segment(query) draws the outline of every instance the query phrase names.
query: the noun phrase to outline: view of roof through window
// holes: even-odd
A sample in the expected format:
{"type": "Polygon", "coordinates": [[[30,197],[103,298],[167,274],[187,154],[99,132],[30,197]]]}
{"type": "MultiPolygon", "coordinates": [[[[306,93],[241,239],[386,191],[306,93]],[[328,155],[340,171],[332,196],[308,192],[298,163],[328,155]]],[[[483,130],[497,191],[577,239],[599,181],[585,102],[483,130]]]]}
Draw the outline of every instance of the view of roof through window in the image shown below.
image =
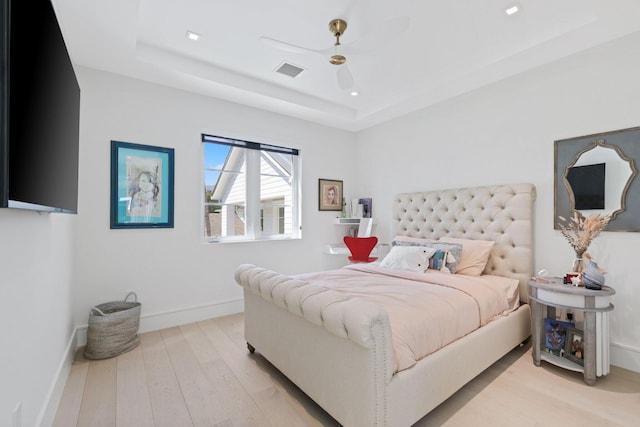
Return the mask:
{"type": "Polygon", "coordinates": [[[294,215],[294,200],[296,200],[294,180],[297,157],[297,150],[214,137],[205,142],[204,176],[205,182],[205,237],[216,240],[237,239],[239,235],[250,239],[281,235],[290,235],[298,229],[294,224],[298,222],[294,215]]]}

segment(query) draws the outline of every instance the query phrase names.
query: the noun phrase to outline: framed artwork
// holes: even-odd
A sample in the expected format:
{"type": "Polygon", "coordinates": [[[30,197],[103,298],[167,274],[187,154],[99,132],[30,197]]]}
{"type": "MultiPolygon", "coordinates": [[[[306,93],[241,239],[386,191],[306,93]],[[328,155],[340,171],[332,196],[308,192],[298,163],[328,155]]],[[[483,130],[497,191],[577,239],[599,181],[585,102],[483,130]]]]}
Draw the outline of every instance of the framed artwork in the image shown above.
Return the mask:
{"type": "Polygon", "coordinates": [[[319,211],[342,211],[343,189],[343,181],[323,179],[319,179],[319,211]]]}
{"type": "Polygon", "coordinates": [[[583,331],[572,327],[569,327],[567,330],[564,353],[564,357],[584,367],[584,336],[583,331]]]}
{"type": "Polygon", "coordinates": [[[116,141],[111,141],[111,182],[110,229],[127,228],[173,228],[174,224],[174,149],[116,141]]]}
{"type": "Polygon", "coordinates": [[[576,326],[574,323],[556,320],[557,319],[545,318],[545,346],[548,352],[552,353],[559,356],[563,354],[564,352],[568,329],[576,326]]]}
{"type": "Polygon", "coordinates": [[[372,218],[372,198],[361,198],[358,203],[363,205],[363,213],[362,217],[365,218],[372,218]]]}

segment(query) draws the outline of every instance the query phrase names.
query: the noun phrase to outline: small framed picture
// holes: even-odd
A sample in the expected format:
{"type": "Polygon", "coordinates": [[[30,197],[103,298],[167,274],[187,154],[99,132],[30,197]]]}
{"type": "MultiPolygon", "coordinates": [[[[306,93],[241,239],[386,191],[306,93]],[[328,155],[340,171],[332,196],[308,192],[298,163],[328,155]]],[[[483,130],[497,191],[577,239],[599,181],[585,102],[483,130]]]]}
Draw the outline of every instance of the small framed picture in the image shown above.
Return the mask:
{"type": "Polygon", "coordinates": [[[358,203],[363,205],[363,218],[372,218],[372,199],[370,198],[361,198],[358,203]]]}
{"type": "Polygon", "coordinates": [[[568,328],[576,327],[574,323],[556,320],[557,319],[545,318],[545,346],[547,351],[556,355],[560,356],[564,354],[568,328]]]}
{"type": "Polygon", "coordinates": [[[173,228],[174,222],[174,149],[116,141],[111,141],[111,197],[110,224],[112,229],[129,228],[173,228]]]}
{"type": "Polygon", "coordinates": [[[337,180],[319,179],[319,211],[342,211],[343,207],[342,205],[343,195],[343,181],[337,180]]]}
{"type": "Polygon", "coordinates": [[[581,330],[571,327],[570,326],[567,330],[564,353],[564,357],[584,367],[584,334],[581,330]]]}

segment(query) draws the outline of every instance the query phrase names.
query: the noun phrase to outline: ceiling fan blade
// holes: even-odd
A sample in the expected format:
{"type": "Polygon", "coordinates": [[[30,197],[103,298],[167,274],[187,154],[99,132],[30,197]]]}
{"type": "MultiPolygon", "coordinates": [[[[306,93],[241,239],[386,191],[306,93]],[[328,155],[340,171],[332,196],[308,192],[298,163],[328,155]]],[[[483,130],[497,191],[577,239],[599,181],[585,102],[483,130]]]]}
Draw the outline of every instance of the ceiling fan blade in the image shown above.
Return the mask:
{"type": "Polygon", "coordinates": [[[404,32],[409,28],[410,23],[410,19],[407,15],[390,19],[378,26],[373,30],[367,33],[360,39],[344,47],[343,51],[347,54],[358,53],[364,53],[372,51],[385,43],[390,41],[404,32]]]}
{"type": "Polygon", "coordinates": [[[263,36],[259,39],[266,44],[275,48],[278,49],[289,52],[301,54],[312,53],[320,53],[320,51],[291,44],[289,43],[278,40],[263,36]]]}
{"type": "Polygon", "coordinates": [[[352,75],[349,69],[345,63],[338,68],[337,73],[337,78],[339,87],[344,90],[352,88],[354,85],[354,80],[352,75]]]}

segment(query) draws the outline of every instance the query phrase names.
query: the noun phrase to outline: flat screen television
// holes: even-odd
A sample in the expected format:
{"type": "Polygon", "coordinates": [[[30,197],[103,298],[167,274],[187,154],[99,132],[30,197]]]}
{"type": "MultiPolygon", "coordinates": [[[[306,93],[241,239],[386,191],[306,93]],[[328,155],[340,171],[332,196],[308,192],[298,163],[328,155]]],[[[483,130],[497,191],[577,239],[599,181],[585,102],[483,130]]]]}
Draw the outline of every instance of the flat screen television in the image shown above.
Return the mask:
{"type": "Polygon", "coordinates": [[[80,89],[51,0],[0,0],[0,83],[0,207],[71,213],[77,213],[78,183],[79,129],[80,89]]]}
{"type": "Polygon", "coordinates": [[[605,208],[605,181],[606,163],[595,164],[571,167],[567,174],[567,179],[573,191],[575,203],[574,210],[596,210],[605,208]]]}

